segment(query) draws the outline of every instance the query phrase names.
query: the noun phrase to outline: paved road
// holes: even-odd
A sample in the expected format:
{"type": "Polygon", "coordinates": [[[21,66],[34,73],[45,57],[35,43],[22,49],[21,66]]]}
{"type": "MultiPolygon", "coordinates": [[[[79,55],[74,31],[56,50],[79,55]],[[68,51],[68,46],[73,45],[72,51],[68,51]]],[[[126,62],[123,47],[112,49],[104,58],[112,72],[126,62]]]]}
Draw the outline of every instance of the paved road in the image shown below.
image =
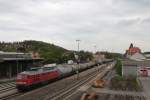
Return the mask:
{"type": "Polygon", "coordinates": [[[144,91],[145,93],[145,98],[146,96],[147,100],[150,100],[150,77],[141,77],[139,78],[143,86],[144,91]]]}

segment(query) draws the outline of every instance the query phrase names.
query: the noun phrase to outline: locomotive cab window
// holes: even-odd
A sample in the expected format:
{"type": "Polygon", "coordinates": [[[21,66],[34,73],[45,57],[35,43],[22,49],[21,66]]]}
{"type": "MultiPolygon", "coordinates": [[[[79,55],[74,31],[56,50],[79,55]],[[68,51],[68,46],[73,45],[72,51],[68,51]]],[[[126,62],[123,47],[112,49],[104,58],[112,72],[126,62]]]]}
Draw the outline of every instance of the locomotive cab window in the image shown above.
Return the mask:
{"type": "Polygon", "coordinates": [[[45,71],[49,70],[53,70],[55,68],[53,67],[44,67],[43,70],[45,71]]]}
{"type": "Polygon", "coordinates": [[[27,71],[38,71],[42,68],[31,68],[27,71]]]}

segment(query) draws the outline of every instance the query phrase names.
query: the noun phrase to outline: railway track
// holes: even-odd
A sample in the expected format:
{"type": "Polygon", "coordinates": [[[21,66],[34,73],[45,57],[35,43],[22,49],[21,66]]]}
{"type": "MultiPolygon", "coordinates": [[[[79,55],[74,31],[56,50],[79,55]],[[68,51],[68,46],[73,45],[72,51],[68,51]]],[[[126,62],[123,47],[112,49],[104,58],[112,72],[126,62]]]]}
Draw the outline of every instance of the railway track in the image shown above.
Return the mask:
{"type": "Polygon", "coordinates": [[[15,86],[15,82],[7,82],[9,83],[4,83],[0,84],[0,90],[4,89],[5,88],[15,86]]]}
{"type": "MultiPolygon", "coordinates": [[[[95,76],[95,74],[90,77],[88,79],[85,80],[85,79],[82,79],[82,80],[78,81],[72,85],[59,91],[60,91],[52,95],[48,96],[44,100],[51,100],[51,99],[54,99],[55,100],[55,98],[58,98],[58,94],[59,96],[61,95],[61,96],[63,95],[66,94],[66,91],[68,91],[69,90],[70,91],[70,90],[73,90],[74,88],[76,88],[82,85],[82,84],[84,84],[86,81],[92,78],[92,77],[95,76]]],[[[68,93],[68,92],[67,93],[68,93]]]]}
{"type": "MultiPolygon", "coordinates": [[[[0,84],[0,100],[9,100],[13,98],[15,98],[24,94],[26,93],[22,93],[18,92],[17,88],[16,90],[16,86],[15,82],[10,82],[12,83],[6,83],[0,84]]],[[[33,91],[34,91],[34,90],[33,89],[33,91]]],[[[32,91],[31,90],[31,92],[32,92],[32,91]]]]}
{"type": "Polygon", "coordinates": [[[15,89],[17,88],[15,87],[9,87],[5,88],[1,90],[0,89],[0,94],[1,94],[8,91],[15,89]]]}
{"type": "Polygon", "coordinates": [[[15,89],[15,85],[16,87],[15,82],[8,82],[10,83],[6,83],[0,84],[0,94],[11,90],[15,89]]]}
{"type": "MultiPolygon", "coordinates": [[[[109,71],[110,70],[105,70],[105,72],[103,72],[104,68],[101,68],[99,72],[95,72],[95,73],[91,75],[90,73],[90,76],[87,76],[86,79],[83,79],[66,88],[63,89],[53,95],[47,96],[46,97],[44,100],[61,100],[63,99],[61,98],[65,98],[70,95],[76,90],[83,85],[84,85],[90,81],[94,78],[95,80],[95,76],[97,76],[100,72],[101,74],[101,78],[103,78],[109,71]]],[[[63,100],[67,100],[65,99],[64,99],[63,100]]]]}
{"type": "Polygon", "coordinates": [[[16,90],[16,92],[9,94],[8,94],[5,96],[0,98],[0,100],[8,100],[15,97],[22,95],[24,93],[21,93],[16,90]]]}
{"type": "Polygon", "coordinates": [[[16,95],[20,92],[17,91],[15,82],[7,82],[9,83],[4,83],[0,84],[0,100],[8,100],[6,99],[12,96],[16,95]]]}
{"type": "MultiPolygon", "coordinates": [[[[71,86],[65,89],[60,90],[60,92],[58,92],[55,94],[50,96],[46,96],[45,100],[51,100],[59,94],[59,95],[63,93],[64,91],[69,90],[69,88],[73,87],[77,87],[76,88],[82,85],[89,80],[93,78],[98,72],[96,70],[97,73],[94,73],[93,76],[90,72],[87,76],[87,77],[83,78],[85,79],[81,81],[78,81],[71,86]],[[88,76],[90,78],[87,78],[88,76]]],[[[9,99],[14,100],[16,100],[12,98],[14,98],[22,96],[27,93],[21,93],[16,90],[18,89],[13,89],[13,88],[13,84],[11,89],[13,90],[9,90],[8,92],[4,93],[2,94],[4,95],[0,94],[0,100],[11,100],[9,99]]],[[[29,92],[28,91],[28,95],[30,92],[32,93],[34,90],[29,92]]],[[[101,71],[104,69],[99,70],[101,71]]],[[[72,90],[73,92],[73,89],[72,90]]]]}

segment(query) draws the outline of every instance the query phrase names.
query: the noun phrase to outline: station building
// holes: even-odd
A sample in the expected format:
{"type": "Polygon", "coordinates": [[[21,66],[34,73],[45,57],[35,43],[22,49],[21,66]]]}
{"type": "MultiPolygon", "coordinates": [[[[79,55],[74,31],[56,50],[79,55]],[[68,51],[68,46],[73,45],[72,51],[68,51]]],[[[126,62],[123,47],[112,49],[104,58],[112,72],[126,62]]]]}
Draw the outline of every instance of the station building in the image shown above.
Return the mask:
{"type": "Polygon", "coordinates": [[[6,52],[0,51],[0,78],[9,78],[13,77],[17,75],[17,73],[19,73],[23,71],[24,71],[30,67],[34,65],[39,65],[42,60],[43,62],[43,59],[39,57],[37,57],[37,53],[24,53],[10,52],[6,52]]]}

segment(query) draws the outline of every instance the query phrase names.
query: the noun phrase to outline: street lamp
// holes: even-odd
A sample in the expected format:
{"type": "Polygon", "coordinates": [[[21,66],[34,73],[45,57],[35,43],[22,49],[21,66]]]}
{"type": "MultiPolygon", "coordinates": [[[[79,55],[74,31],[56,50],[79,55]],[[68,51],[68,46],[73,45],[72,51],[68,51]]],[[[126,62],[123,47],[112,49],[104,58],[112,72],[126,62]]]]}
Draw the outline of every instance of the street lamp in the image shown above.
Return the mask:
{"type": "Polygon", "coordinates": [[[76,41],[78,44],[78,53],[79,51],[79,44],[81,40],[76,40],[76,41]]]}
{"type": "Polygon", "coordinates": [[[95,44],[94,46],[94,51],[96,54],[96,48],[97,48],[95,44]]]}
{"type": "Polygon", "coordinates": [[[81,44],[79,44],[81,40],[76,40],[76,41],[78,45],[78,55],[77,62],[78,66],[77,70],[76,74],[77,72],[77,79],[79,79],[79,66],[80,68],[79,63],[79,58],[80,60],[79,55],[79,45],[81,44]]]}

